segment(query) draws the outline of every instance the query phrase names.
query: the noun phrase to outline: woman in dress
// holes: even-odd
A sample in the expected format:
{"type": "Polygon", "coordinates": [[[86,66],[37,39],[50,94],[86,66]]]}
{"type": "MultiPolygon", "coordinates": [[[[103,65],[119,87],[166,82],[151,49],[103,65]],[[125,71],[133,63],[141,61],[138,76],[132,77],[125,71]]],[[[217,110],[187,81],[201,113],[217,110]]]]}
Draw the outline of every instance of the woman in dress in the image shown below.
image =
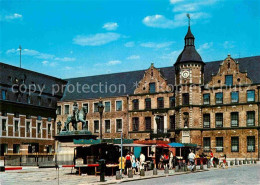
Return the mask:
{"type": "Polygon", "coordinates": [[[119,157],[119,169],[121,170],[122,168],[122,173],[124,173],[125,167],[125,159],[123,156],[121,161],[121,157],[119,157]],[[122,163],[121,164],[121,162],[122,162],[122,163]]]}
{"type": "Polygon", "coordinates": [[[132,166],[131,161],[131,157],[129,152],[128,152],[125,158],[126,160],[126,166],[127,174],[128,176],[128,171],[132,166]]]}

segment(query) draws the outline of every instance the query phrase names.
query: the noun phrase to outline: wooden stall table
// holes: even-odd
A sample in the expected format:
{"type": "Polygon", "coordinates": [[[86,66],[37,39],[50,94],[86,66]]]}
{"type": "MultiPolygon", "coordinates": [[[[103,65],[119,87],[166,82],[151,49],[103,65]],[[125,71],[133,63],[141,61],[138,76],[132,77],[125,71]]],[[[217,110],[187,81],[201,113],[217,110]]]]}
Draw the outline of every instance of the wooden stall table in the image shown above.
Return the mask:
{"type": "Polygon", "coordinates": [[[108,168],[111,168],[112,172],[112,177],[113,175],[114,168],[115,168],[119,166],[119,164],[106,164],[107,169],[108,168]]]}
{"type": "Polygon", "coordinates": [[[95,176],[98,172],[97,171],[97,166],[98,168],[99,164],[86,164],[84,165],[75,165],[75,168],[79,168],[79,175],[81,175],[81,169],[83,168],[87,168],[94,167],[95,169],[95,176]]]}

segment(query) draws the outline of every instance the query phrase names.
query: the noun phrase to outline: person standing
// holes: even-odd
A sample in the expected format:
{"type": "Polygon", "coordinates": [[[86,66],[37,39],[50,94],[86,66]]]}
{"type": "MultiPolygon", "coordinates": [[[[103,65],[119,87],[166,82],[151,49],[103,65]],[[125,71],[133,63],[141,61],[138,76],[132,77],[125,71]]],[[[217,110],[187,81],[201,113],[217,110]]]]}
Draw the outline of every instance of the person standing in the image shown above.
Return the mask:
{"type": "Polygon", "coordinates": [[[174,155],[173,157],[173,153],[174,152],[170,151],[169,162],[169,169],[172,169],[173,167],[173,159],[174,155]]]}
{"type": "Polygon", "coordinates": [[[132,152],[131,155],[131,160],[133,172],[134,175],[136,172],[136,158],[134,154],[132,152]]]}
{"type": "Polygon", "coordinates": [[[215,166],[213,164],[213,162],[214,156],[212,151],[210,151],[210,159],[211,167],[215,166]]]}
{"type": "Polygon", "coordinates": [[[160,157],[159,161],[160,159],[158,167],[160,169],[162,169],[163,165],[164,157],[161,153],[160,157]]]}
{"type": "Polygon", "coordinates": [[[194,169],[195,155],[190,149],[190,152],[188,156],[188,159],[191,167],[190,168],[192,172],[194,169]]]}
{"type": "Polygon", "coordinates": [[[146,156],[142,153],[141,152],[140,159],[140,165],[141,163],[140,169],[144,169],[145,157],[146,156]]]}
{"type": "Polygon", "coordinates": [[[122,161],[120,156],[119,158],[119,170],[123,169],[122,170],[122,173],[124,173],[125,167],[125,159],[122,155],[122,161]],[[121,164],[121,162],[122,162],[122,163],[121,164]]]}
{"type": "Polygon", "coordinates": [[[128,152],[125,158],[126,162],[126,172],[128,176],[128,172],[131,167],[132,167],[131,162],[131,157],[129,152],[128,152]]]}
{"type": "Polygon", "coordinates": [[[164,157],[163,163],[164,165],[164,170],[167,166],[168,167],[169,160],[169,156],[166,152],[163,157],[164,157]]]}
{"type": "Polygon", "coordinates": [[[137,157],[136,162],[136,168],[138,173],[140,173],[140,162],[137,157]]]}

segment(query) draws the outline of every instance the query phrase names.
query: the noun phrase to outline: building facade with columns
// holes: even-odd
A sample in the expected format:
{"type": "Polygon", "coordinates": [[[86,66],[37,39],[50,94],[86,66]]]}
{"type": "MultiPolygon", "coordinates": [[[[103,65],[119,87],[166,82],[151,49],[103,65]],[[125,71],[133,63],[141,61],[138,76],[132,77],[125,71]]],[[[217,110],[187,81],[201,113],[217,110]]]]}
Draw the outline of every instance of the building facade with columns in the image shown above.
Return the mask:
{"type": "Polygon", "coordinates": [[[103,138],[119,138],[122,131],[125,138],[130,138],[136,140],[160,139],[177,142],[198,144],[199,152],[208,153],[211,149],[217,156],[226,154],[228,158],[259,158],[259,133],[260,123],[259,116],[260,60],[260,56],[248,57],[235,59],[228,55],[224,60],[220,61],[204,62],[195,48],[195,38],[188,26],[188,31],[184,39],[185,45],[183,50],[177,59],[175,64],[171,67],[157,68],[153,64],[146,70],[68,79],[68,85],[75,86],[79,83],[87,88],[79,92],[73,92],[69,93],[67,88],[62,99],[58,103],[58,110],[57,121],[64,123],[68,115],[72,113],[72,106],[74,102],[77,102],[80,108],[85,105],[89,111],[87,115],[88,129],[94,134],[99,134],[99,114],[96,109],[100,97],[105,107],[103,118],[103,138]]]}

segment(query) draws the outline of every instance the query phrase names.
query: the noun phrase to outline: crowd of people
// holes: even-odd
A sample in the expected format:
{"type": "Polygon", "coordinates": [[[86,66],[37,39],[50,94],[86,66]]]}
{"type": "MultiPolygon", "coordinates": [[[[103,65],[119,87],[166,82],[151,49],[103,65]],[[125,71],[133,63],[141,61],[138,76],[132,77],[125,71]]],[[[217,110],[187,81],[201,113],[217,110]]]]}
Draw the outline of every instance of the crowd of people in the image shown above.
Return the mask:
{"type": "MultiPolygon", "coordinates": [[[[129,168],[133,170],[133,174],[139,174],[141,170],[145,168],[145,154],[141,153],[139,158],[135,158],[137,157],[131,152],[128,152],[126,156],[120,157],[119,158],[119,168],[127,176],[129,172],[129,168]]],[[[161,170],[166,168],[170,169],[174,169],[176,165],[180,165],[177,160],[176,156],[174,156],[172,151],[167,151],[160,155],[159,159],[157,162],[157,168],[161,170]]],[[[188,168],[192,171],[194,170],[195,166],[195,159],[201,157],[197,154],[195,154],[191,149],[186,160],[187,163],[188,161],[188,168]]],[[[214,156],[212,151],[210,151],[210,159],[209,161],[211,166],[213,167],[214,163],[214,156]]]]}
{"type": "Polygon", "coordinates": [[[132,152],[128,152],[126,156],[121,158],[120,156],[119,159],[119,167],[120,171],[122,168],[122,173],[125,173],[123,174],[128,175],[129,171],[129,169],[132,169],[134,174],[140,173],[140,170],[143,169],[144,169],[145,160],[145,156],[142,152],[140,155],[140,158],[136,158],[134,154],[132,152]]]}

